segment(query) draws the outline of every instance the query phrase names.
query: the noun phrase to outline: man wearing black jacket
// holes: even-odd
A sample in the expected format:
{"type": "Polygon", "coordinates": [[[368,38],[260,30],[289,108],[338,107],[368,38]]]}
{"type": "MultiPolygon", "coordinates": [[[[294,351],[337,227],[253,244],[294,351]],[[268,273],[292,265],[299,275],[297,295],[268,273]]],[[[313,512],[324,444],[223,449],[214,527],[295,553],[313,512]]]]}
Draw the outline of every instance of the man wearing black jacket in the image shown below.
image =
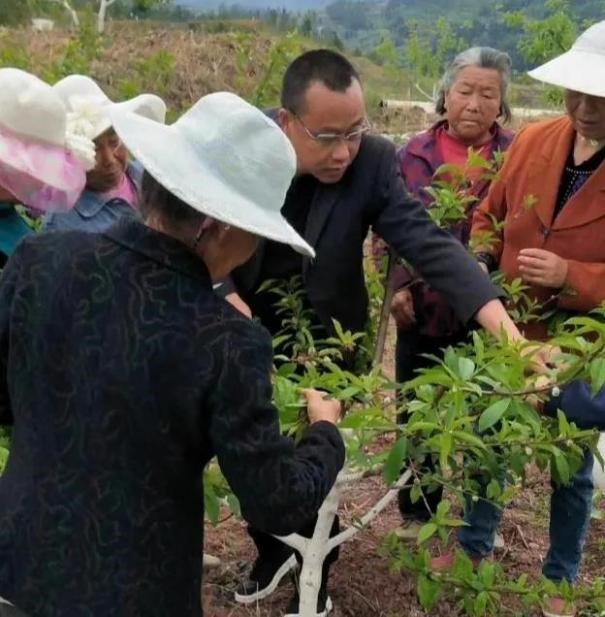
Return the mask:
{"type": "MultiPolygon", "coordinates": [[[[294,146],[298,160],[297,171],[281,213],[317,252],[314,261],[270,241],[262,241],[254,257],[234,274],[235,291],[273,335],[280,329],[280,318],[276,315],[271,294],[257,292],[262,283],[269,279],[288,280],[295,275],[302,275],[307,304],[324,333],[333,333],[333,320],[338,320],[345,329],[357,332],[365,329],[368,317],[368,299],[363,270],[363,244],[371,227],[388,243],[393,251],[416,268],[432,287],[445,293],[462,322],[476,321],[498,338],[504,330],[511,341],[524,341],[499,300],[500,292],[456,239],[433,223],[422,204],[407,193],[400,176],[393,144],[386,139],[369,134],[363,90],[357,72],[343,56],[328,50],[315,50],[302,55],[290,65],[284,76],[281,108],[273,115],[294,146]]],[[[239,602],[255,602],[269,594],[293,562],[291,551],[274,543],[260,542],[254,533],[260,556],[251,574],[236,596],[239,602]]],[[[326,567],[317,615],[326,615],[331,607],[326,590],[327,571],[326,567]]],[[[293,605],[286,615],[295,617],[299,610],[293,605]]]]}

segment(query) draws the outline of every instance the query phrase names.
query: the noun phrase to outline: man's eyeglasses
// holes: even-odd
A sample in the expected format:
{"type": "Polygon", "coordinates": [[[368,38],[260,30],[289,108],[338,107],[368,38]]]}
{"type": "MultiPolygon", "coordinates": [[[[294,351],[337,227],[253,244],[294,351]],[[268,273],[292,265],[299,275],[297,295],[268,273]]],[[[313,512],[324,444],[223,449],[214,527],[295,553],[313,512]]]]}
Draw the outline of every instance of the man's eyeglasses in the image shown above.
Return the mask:
{"type": "Polygon", "coordinates": [[[300,124],[308,136],[313,140],[326,147],[333,147],[342,141],[352,144],[356,144],[360,142],[364,134],[370,131],[370,127],[366,121],[360,126],[345,133],[335,133],[321,132],[317,133],[312,131],[306,126],[298,115],[291,112],[295,118],[300,124]]]}

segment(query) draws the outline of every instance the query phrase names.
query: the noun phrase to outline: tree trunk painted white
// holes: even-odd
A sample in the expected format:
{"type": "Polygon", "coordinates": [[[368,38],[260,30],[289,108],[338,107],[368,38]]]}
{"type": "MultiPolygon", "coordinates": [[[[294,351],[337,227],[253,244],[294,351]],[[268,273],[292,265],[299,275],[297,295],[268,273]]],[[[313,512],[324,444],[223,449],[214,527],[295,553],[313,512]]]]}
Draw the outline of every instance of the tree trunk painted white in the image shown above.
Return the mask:
{"type": "Polygon", "coordinates": [[[344,486],[361,478],[363,474],[354,474],[348,473],[343,470],[339,475],[334,486],[326,498],[319,511],[317,523],[312,537],[308,539],[296,534],[292,534],[288,536],[277,536],[281,541],[298,551],[302,557],[302,568],[300,576],[300,598],[299,611],[300,617],[314,617],[317,613],[317,604],[321,583],[322,570],[324,562],[330,552],[344,542],[353,538],[362,529],[371,523],[390,503],[397,496],[398,490],[408,482],[411,477],[411,471],[406,471],[386,494],[361,518],[355,526],[348,527],[330,539],[330,533],[338,508],[344,486]]]}
{"type": "Polygon", "coordinates": [[[54,2],[63,6],[70,16],[74,28],[79,29],[80,24],[79,19],[77,13],[70,4],[68,0],[51,0],[54,2]]]}
{"type": "Polygon", "coordinates": [[[116,0],[99,0],[100,5],[99,10],[97,21],[97,29],[98,33],[102,34],[104,32],[107,12],[108,7],[112,5],[116,0]]]}

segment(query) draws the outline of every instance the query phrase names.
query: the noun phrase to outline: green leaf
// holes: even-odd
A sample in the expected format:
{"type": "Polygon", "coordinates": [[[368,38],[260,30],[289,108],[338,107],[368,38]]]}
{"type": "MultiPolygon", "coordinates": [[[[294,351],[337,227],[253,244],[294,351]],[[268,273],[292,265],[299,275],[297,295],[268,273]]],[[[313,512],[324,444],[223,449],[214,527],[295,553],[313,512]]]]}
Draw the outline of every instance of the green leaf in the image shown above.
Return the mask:
{"type": "Polygon", "coordinates": [[[226,497],[227,502],[230,510],[235,516],[240,517],[241,515],[241,508],[239,500],[233,493],[228,493],[226,497]]]}
{"type": "Polygon", "coordinates": [[[500,421],[504,414],[507,410],[511,403],[511,398],[502,399],[489,406],[482,414],[479,419],[478,425],[479,431],[483,432],[490,428],[500,421]]]}
{"type": "Polygon", "coordinates": [[[441,594],[441,588],[438,582],[430,580],[427,576],[423,575],[418,576],[417,591],[419,601],[423,608],[430,611],[438,602],[441,594]]]}
{"type": "Polygon", "coordinates": [[[566,436],[570,434],[571,428],[569,423],[563,411],[559,409],[557,413],[559,432],[559,436],[566,436]]]}
{"type": "Polygon", "coordinates": [[[359,387],[353,386],[349,386],[338,393],[337,399],[344,400],[352,398],[361,392],[359,387]]]}
{"type": "Polygon", "coordinates": [[[427,523],[420,529],[417,540],[417,544],[421,544],[429,540],[438,530],[438,526],[434,523],[427,523]]]}
{"type": "Polygon", "coordinates": [[[484,586],[488,588],[493,586],[495,581],[495,576],[496,572],[494,563],[484,560],[481,564],[478,571],[479,577],[484,586]]]}
{"type": "Polygon", "coordinates": [[[441,468],[444,470],[449,467],[449,457],[452,452],[453,446],[453,437],[451,433],[444,433],[441,437],[440,449],[439,453],[439,457],[441,468]]]}
{"type": "Polygon", "coordinates": [[[484,344],[482,339],[480,335],[474,330],[472,334],[476,358],[479,365],[483,361],[484,355],[484,344]]]}
{"type": "Polygon", "coordinates": [[[591,362],[590,369],[591,386],[593,394],[595,394],[602,389],[605,384],[605,358],[597,358],[591,362]]]}
{"type": "Polygon", "coordinates": [[[486,489],[486,496],[488,500],[494,501],[500,498],[502,494],[502,489],[499,483],[496,479],[492,479],[489,483],[486,489]]]}
{"type": "Polygon", "coordinates": [[[444,500],[442,500],[437,506],[436,514],[436,518],[440,521],[448,514],[451,506],[449,502],[444,500]]]}
{"type": "Polygon", "coordinates": [[[475,599],[474,604],[474,616],[481,617],[487,614],[487,608],[489,599],[489,595],[486,591],[481,591],[475,599]]]}
{"type": "Polygon", "coordinates": [[[389,453],[389,454],[385,463],[383,474],[386,483],[390,485],[400,477],[403,462],[407,454],[408,446],[408,441],[407,437],[401,437],[395,444],[389,453]]]}
{"type": "Polygon", "coordinates": [[[570,481],[570,470],[568,462],[566,458],[563,453],[559,449],[554,455],[554,461],[557,474],[557,479],[564,485],[568,485],[570,481]]]}
{"type": "Polygon", "coordinates": [[[475,363],[471,359],[464,357],[458,358],[458,374],[464,381],[468,381],[473,375],[475,371],[475,363]]]}
{"type": "Polygon", "coordinates": [[[216,493],[214,486],[208,483],[204,483],[204,493],[205,501],[204,503],[206,516],[212,524],[216,524],[218,522],[220,510],[220,502],[216,493]]]}
{"type": "Polygon", "coordinates": [[[460,431],[453,431],[452,435],[458,440],[467,444],[478,448],[482,450],[487,450],[487,446],[485,444],[480,438],[475,435],[471,433],[460,431]]]}

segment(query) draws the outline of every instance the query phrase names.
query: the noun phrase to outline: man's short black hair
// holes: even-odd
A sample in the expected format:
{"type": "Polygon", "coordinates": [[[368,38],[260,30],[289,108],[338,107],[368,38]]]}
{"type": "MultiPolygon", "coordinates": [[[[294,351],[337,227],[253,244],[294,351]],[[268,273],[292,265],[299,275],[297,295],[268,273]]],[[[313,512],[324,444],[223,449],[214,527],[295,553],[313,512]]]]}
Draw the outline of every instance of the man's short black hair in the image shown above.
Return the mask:
{"type": "Polygon", "coordinates": [[[314,81],[321,83],[330,90],[336,92],[344,92],[350,87],[354,80],[361,81],[355,67],[342,55],[329,49],[318,49],[304,53],[292,62],[286,71],[283,80],[281,99],[282,107],[296,114],[303,112],[305,94],[314,81]]]}

